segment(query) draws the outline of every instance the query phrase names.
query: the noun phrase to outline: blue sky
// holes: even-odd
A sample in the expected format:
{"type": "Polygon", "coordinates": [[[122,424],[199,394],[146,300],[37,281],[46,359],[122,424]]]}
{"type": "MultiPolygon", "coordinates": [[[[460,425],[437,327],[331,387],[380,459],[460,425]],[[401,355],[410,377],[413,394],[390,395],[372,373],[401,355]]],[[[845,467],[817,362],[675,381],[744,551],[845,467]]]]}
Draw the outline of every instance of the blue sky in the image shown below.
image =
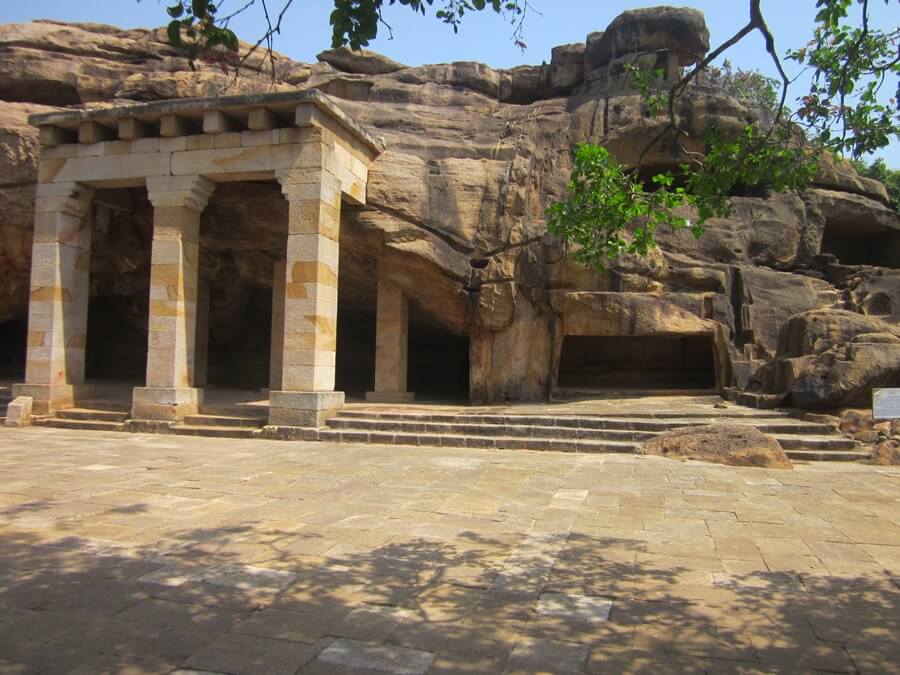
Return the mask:
{"type": "MultiPolygon", "coordinates": [[[[583,42],[587,33],[602,29],[624,9],[666,4],[660,1],[530,0],[535,9],[525,20],[525,41],[529,47],[523,52],[513,44],[510,24],[489,12],[467,18],[457,35],[432,17],[417,16],[406,6],[387,7],[384,17],[393,28],[394,38],[390,39],[384,26],[370,48],[410,65],[465,60],[481,61],[496,67],[504,67],[549,61],[552,46],[572,42],[583,42]]],[[[166,17],[164,7],[173,0],[30,0],[26,2],[3,2],[0,8],[0,23],[21,22],[41,18],[107,23],[125,27],[145,27],[164,24],[166,17]]],[[[297,60],[311,62],[317,53],[329,47],[331,33],[328,18],[332,5],[328,0],[296,0],[286,17],[282,35],[277,38],[276,49],[297,60]]],[[[801,46],[810,39],[816,0],[763,0],[762,7],[775,36],[778,51],[783,54],[787,49],[801,46]]],[[[714,45],[729,37],[746,22],[748,3],[744,0],[694,0],[685,4],[704,11],[714,45]]],[[[754,34],[726,54],[737,67],[758,69],[768,74],[775,74],[771,62],[763,51],[761,38],[754,34]]],[[[232,26],[242,37],[249,38],[260,34],[263,26],[260,13],[252,10],[232,26]]],[[[881,2],[872,3],[877,23],[884,25],[896,24],[897,2],[891,0],[887,6],[881,2]]],[[[895,168],[900,168],[900,144],[896,140],[880,154],[895,168]]],[[[226,0],[225,8],[242,4],[242,0],[226,0]]],[[[892,94],[896,84],[888,82],[884,90],[892,94]]],[[[280,6],[280,0],[269,0],[270,6],[280,6]]],[[[789,75],[799,74],[788,63],[789,75]]],[[[802,75],[796,92],[802,91],[802,75]]]]}

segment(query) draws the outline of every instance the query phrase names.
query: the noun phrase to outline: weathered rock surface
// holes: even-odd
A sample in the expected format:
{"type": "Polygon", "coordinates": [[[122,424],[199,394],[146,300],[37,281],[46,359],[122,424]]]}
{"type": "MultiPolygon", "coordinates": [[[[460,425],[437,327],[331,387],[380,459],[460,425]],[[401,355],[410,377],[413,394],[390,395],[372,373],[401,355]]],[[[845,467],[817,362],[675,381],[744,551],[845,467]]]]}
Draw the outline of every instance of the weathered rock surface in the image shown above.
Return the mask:
{"type": "MultiPolygon", "coordinates": [[[[900,225],[880,183],[859,177],[848,163],[825,161],[814,188],[803,194],[736,195],[731,216],[710,221],[700,240],[685,232],[660,232],[661,249],[645,260],[622,259],[602,273],[572,264],[563,245],[545,234],[545,209],[565,193],[574,143],[603,143],[624,163],[634,163],[664,121],[649,118],[623,72],[624,64],[642,59],[666,70],[669,79],[707,50],[710,39],[700,12],[677,7],[627,11],[603,32],[591,33],[584,43],[555,47],[548,63],[502,70],[471,62],[408,67],[371,52],[325,51],[314,65],[277,58],[273,82],[269,63],[256,58],[238,79],[204,64],[195,73],[158,30],[125,30],[109,26],[47,22],[0,26],[0,284],[0,346],[4,322],[21,321],[26,312],[34,186],[38,153],[35,130],[27,125],[27,115],[57,106],[318,88],[386,144],[387,151],[371,166],[366,207],[343,210],[341,247],[341,306],[354,327],[366,327],[374,310],[374,279],[381,273],[400,286],[412,301],[411,315],[424,331],[442,332],[468,342],[471,397],[484,402],[543,398],[552,393],[564,335],[714,335],[717,385],[786,396],[796,405],[823,408],[860,398],[873,383],[891,382],[900,303],[900,225]]],[[[271,285],[272,265],[281,253],[285,204],[276,187],[249,183],[218,190],[204,215],[201,278],[218,293],[211,301],[217,335],[236,344],[250,340],[243,328],[271,285]]],[[[107,214],[96,219],[92,260],[93,294],[116,299],[109,323],[144,330],[152,213],[143,190],[102,191],[107,214]]],[[[691,128],[688,149],[701,149],[700,135],[711,126],[736,130],[758,114],[723,92],[697,85],[676,111],[691,128]]],[[[645,159],[655,168],[677,167],[684,159],[678,149],[660,142],[645,159]]]]}
{"type": "Polygon", "coordinates": [[[409,67],[378,53],[363,49],[354,51],[346,47],[339,48],[326,50],[317,55],[318,61],[327,63],[344,72],[368,75],[374,75],[392,73],[409,67]]]}
{"type": "Polygon", "coordinates": [[[871,463],[884,466],[900,466],[900,441],[891,439],[877,443],[873,449],[871,463]]]}
{"type": "Polygon", "coordinates": [[[673,459],[690,459],[734,466],[747,466],[782,469],[792,469],[793,465],[785,454],[777,440],[761,432],[753,426],[729,424],[714,424],[683,428],[664,433],[651,440],[644,443],[641,449],[641,454],[656,455],[673,459]]]}

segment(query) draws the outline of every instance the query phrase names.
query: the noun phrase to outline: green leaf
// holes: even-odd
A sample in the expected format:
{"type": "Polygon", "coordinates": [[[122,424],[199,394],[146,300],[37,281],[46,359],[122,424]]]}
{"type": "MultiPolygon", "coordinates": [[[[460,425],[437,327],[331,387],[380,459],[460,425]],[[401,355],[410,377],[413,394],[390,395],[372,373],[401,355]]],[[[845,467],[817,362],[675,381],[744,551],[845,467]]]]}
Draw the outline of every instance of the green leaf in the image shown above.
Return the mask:
{"type": "Polygon", "coordinates": [[[176,19],[181,17],[184,12],[184,8],[183,3],[179,2],[173,6],[167,7],[166,11],[169,16],[176,19]]]}
{"type": "Polygon", "coordinates": [[[170,42],[173,46],[178,47],[182,46],[181,31],[181,22],[177,20],[172,20],[167,26],[167,35],[170,42]]]}

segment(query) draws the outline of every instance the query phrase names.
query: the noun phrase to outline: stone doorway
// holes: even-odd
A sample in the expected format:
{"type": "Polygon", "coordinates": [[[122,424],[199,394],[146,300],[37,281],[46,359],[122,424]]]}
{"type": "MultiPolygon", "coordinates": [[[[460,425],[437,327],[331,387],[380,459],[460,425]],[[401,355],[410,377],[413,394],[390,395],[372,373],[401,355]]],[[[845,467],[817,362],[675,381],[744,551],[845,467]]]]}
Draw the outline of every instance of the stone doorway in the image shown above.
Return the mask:
{"type": "Polygon", "coordinates": [[[557,384],[558,389],[637,391],[709,390],[716,388],[714,345],[711,334],[695,335],[624,336],[601,336],[567,335],[563,341],[557,384]]]}
{"type": "Polygon", "coordinates": [[[90,254],[90,292],[88,304],[85,350],[85,381],[89,383],[105,383],[122,382],[144,384],[147,360],[150,270],[153,212],[145,188],[96,189],[92,206],[90,254]]]}
{"type": "Polygon", "coordinates": [[[410,303],[409,320],[409,348],[408,389],[416,393],[417,401],[468,402],[470,366],[469,357],[469,336],[459,335],[433,320],[417,303],[410,303]]]}
{"type": "Polygon", "coordinates": [[[220,182],[203,212],[200,223],[200,261],[194,377],[194,386],[255,390],[269,388],[270,379],[275,276],[284,276],[283,267],[275,269],[284,255],[287,238],[288,204],[277,181],[220,182]]]}
{"type": "Polygon", "coordinates": [[[20,379],[24,377],[25,371],[25,366],[27,335],[27,321],[25,317],[13,319],[0,323],[0,379],[20,379]]]}
{"type": "Polygon", "coordinates": [[[890,267],[900,267],[900,231],[883,226],[875,222],[861,221],[854,217],[844,217],[836,215],[826,220],[821,247],[821,253],[834,255],[842,265],[868,265],[890,267]]]}

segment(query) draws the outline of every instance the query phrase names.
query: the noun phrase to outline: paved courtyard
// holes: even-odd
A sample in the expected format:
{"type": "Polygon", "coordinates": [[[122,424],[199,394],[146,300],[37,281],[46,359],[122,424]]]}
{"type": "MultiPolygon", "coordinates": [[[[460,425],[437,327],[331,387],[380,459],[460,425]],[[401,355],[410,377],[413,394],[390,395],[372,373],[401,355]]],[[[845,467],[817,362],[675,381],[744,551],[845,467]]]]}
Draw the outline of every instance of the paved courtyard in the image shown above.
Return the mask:
{"type": "Polygon", "coordinates": [[[599,456],[512,451],[339,445],[0,428],[0,673],[216,673],[277,675],[281,673],[715,673],[900,672],[900,470],[858,465],[800,465],[793,471],[745,469],[617,455],[599,456]]]}

